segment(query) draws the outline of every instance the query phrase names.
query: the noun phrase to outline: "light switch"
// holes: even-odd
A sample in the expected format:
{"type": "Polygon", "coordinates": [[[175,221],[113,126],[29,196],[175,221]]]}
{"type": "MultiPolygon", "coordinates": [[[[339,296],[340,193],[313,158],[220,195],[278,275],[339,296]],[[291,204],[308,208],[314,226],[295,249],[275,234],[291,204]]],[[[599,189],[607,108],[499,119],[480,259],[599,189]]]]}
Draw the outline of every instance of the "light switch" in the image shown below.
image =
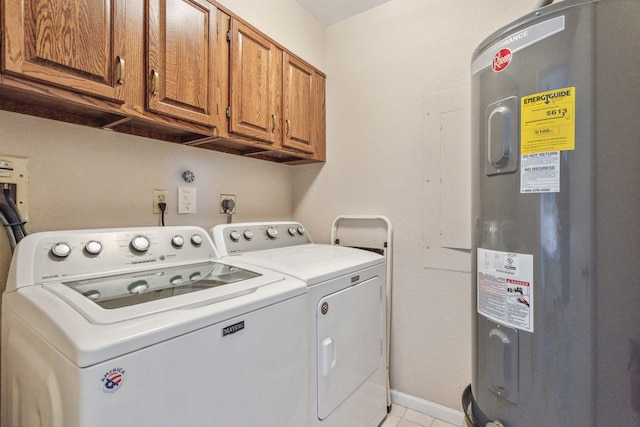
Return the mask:
{"type": "Polygon", "coordinates": [[[178,214],[189,214],[197,212],[197,188],[193,187],[178,187],[178,214]]]}

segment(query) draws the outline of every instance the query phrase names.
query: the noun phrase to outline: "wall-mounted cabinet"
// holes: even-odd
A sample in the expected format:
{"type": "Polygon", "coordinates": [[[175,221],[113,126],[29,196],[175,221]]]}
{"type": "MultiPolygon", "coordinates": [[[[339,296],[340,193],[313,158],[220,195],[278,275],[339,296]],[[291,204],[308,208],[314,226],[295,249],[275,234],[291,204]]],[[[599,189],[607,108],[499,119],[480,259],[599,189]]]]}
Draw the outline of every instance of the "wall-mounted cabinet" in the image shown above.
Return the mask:
{"type": "Polygon", "coordinates": [[[228,115],[230,119],[229,130],[231,134],[256,139],[269,144],[276,150],[287,150],[323,160],[324,133],[317,134],[318,125],[324,127],[324,76],[307,64],[290,53],[276,45],[273,41],[250,26],[236,19],[232,19],[229,37],[231,45],[230,79],[231,97],[228,115]]]}
{"type": "Polygon", "coordinates": [[[123,85],[125,81],[126,49],[124,41],[125,15],[124,0],[78,0],[61,2],[33,0],[5,0],[3,10],[2,73],[14,75],[30,80],[47,83],[78,93],[87,94],[120,102],[124,101],[123,85]]]}
{"type": "Polygon", "coordinates": [[[0,9],[2,60],[0,72],[0,109],[7,110],[243,155],[292,164],[325,160],[324,75],[213,1],[202,0],[71,0],[63,2],[52,0],[4,0],[4,8],[0,9]]]}
{"type": "Polygon", "coordinates": [[[147,105],[149,110],[205,125],[219,126],[214,97],[214,78],[216,55],[217,8],[205,0],[148,0],[147,47],[147,105]]]}
{"type": "Polygon", "coordinates": [[[325,84],[324,77],[300,60],[285,52],[283,63],[283,109],[284,127],[283,146],[289,148],[313,154],[317,153],[319,149],[319,142],[324,140],[324,134],[317,133],[320,125],[324,130],[324,103],[325,95],[324,88],[325,84]]]}
{"type": "Polygon", "coordinates": [[[282,68],[282,51],[269,39],[263,36],[252,28],[236,19],[232,19],[229,40],[231,44],[231,50],[230,71],[229,75],[231,92],[228,114],[230,119],[229,131],[234,134],[256,139],[273,144],[278,141],[281,127],[277,124],[280,119],[282,83],[280,76],[282,68]]]}

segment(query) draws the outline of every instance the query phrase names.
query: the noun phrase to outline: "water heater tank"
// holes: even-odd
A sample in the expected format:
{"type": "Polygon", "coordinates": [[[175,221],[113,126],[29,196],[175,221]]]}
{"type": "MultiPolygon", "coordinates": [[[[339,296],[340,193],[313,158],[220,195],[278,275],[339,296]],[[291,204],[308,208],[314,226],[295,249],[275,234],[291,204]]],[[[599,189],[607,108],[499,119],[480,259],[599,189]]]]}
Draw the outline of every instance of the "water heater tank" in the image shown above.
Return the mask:
{"type": "Polygon", "coordinates": [[[477,48],[471,63],[472,82],[473,202],[475,225],[473,331],[473,378],[462,399],[468,419],[475,426],[535,427],[640,426],[640,0],[566,0],[540,8],[494,33],[477,48]]]}

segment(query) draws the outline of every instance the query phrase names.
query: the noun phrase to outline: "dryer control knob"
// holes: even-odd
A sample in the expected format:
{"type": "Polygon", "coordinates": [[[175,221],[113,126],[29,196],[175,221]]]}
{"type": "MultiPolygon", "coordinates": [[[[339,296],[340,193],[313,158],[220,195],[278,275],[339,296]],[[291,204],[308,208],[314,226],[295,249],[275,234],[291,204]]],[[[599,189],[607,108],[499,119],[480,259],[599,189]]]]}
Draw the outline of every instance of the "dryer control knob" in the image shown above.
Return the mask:
{"type": "Polygon", "coordinates": [[[93,240],[86,242],[84,249],[89,255],[97,255],[101,252],[103,248],[102,244],[99,241],[93,240]]]}
{"type": "Polygon", "coordinates": [[[50,250],[53,255],[58,258],[66,258],[71,252],[71,247],[68,243],[64,242],[58,242],[52,246],[51,250],[50,250]]]}
{"type": "Polygon", "coordinates": [[[150,245],[150,241],[149,238],[143,235],[137,235],[132,238],[130,245],[133,250],[137,252],[145,252],[149,249],[150,245]]]}
{"type": "Polygon", "coordinates": [[[273,228],[274,227],[270,227],[266,230],[266,234],[270,239],[274,239],[277,237],[278,233],[277,229],[273,228]]]}
{"type": "Polygon", "coordinates": [[[239,241],[241,237],[240,233],[236,231],[232,231],[230,234],[230,239],[235,242],[237,242],[239,241]]]}
{"type": "Polygon", "coordinates": [[[172,245],[178,248],[182,247],[184,244],[184,238],[180,235],[174,235],[171,240],[172,245]]]}
{"type": "Polygon", "coordinates": [[[298,234],[303,235],[305,234],[305,230],[304,227],[300,226],[297,229],[298,234]]]}
{"type": "Polygon", "coordinates": [[[293,227],[289,227],[288,230],[289,235],[294,236],[295,236],[296,232],[296,229],[293,227]]]}
{"type": "Polygon", "coordinates": [[[203,241],[203,240],[202,236],[198,234],[194,234],[191,238],[191,242],[194,246],[198,246],[202,245],[203,241]]]}
{"type": "Polygon", "coordinates": [[[254,233],[250,230],[245,230],[243,234],[246,240],[252,240],[254,236],[254,233]]]}

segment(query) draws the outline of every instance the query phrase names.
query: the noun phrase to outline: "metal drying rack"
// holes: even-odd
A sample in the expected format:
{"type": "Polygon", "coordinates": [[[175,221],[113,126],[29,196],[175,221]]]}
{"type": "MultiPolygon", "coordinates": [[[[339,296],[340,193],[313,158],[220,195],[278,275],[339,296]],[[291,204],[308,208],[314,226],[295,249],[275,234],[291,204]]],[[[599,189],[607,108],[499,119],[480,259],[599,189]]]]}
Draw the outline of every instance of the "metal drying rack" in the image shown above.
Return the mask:
{"type": "Polygon", "coordinates": [[[391,222],[387,217],[379,215],[343,215],[336,217],[333,223],[331,235],[331,241],[333,245],[340,245],[373,251],[385,256],[386,260],[386,281],[385,285],[386,291],[386,332],[387,352],[386,356],[387,386],[387,411],[390,412],[391,408],[390,363],[390,347],[391,315],[392,290],[393,244],[393,228],[391,222]],[[377,230],[380,224],[384,224],[386,235],[383,242],[375,241],[369,236],[363,239],[362,231],[366,232],[371,230],[373,225],[378,225],[377,230]],[[349,223],[350,227],[353,232],[343,243],[338,235],[341,222],[343,224],[349,223]]]}

